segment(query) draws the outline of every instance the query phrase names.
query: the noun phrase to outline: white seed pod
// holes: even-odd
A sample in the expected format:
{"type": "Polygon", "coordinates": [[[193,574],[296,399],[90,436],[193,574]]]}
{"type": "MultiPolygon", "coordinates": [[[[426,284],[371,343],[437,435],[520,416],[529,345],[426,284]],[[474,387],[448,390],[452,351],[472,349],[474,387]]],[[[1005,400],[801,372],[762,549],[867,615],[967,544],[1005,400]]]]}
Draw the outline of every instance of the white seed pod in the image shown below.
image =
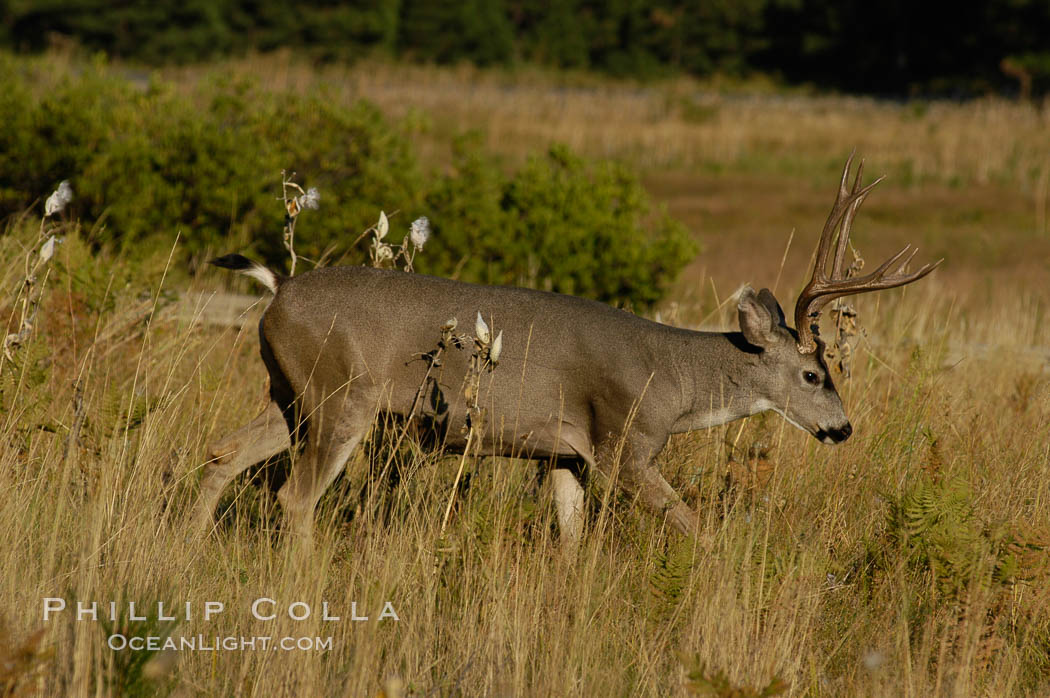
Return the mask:
{"type": "Polygon", "coordinates": [[[489,354],[489,360],[494,365],[498,364],[502,349],[503,335],[503,331],[500,330],[493,342],[489,354]]]}
{"type": "Polygon", "coordinates": [[[409,235],[410,240],[414,247],[421,250],[429,238],[430,234],[429,220],[425,216],[419,218],[412,222],[409,235]]]}
{"type": "Polygon", "coordinates": [[[51,259],[54,253],[56,243],[56,239],[54,235],[51,235],[48,239],[42,246],[39,253],[41,262],[46,263],[51,259]]]}
{"type": "Polygon", "coordinates": [[[441,328],[441,332],[451,332],[455,330],[458,324],[457,318],[453,317],[444,323],[444,324],[441,328]]]}
{"type": "Polygon", "coordinates": [[[383,244],[378,244],[376,252],[376,257],[379,262],[384,262],[393,259],[394,254],[389,245],[383,244]]]}
{"type": "Polygon", "coordinates": [[[376,236],[378,240],[384,239],[389,230],[389,223],[385,212],[381,211],[376,227],[376,236]]]}
{"type": "Polygon", "coordinates": [[[475,323],[475,335],[480,343],[487,346],[491,340],[490,330],[479,310],[475,323]]]}
{"type": "Polygon", "coordinates": [[[49,196],[45,203],[45,217],[49,217],[62,211],[73,199],[73,192],[68,180],[63,180],[53,194],[49,196]]]}
{"type": "Polygon", "coordinates": [[[316,187],[311,187],[301,196],[297,200],[302,209],[311,209],[315,210],[319,208],[320,193],[316,187]]]}

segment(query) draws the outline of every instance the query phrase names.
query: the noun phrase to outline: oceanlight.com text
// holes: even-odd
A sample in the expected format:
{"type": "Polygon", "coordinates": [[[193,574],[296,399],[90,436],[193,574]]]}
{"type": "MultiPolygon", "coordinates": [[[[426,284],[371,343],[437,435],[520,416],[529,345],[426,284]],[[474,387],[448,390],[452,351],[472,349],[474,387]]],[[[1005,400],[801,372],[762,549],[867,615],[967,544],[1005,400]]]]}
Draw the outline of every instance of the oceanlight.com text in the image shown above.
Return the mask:
{"type": "Polygon", "coordinates": [[[107,644],[110,649],[116,651],[274,651],[330,651],[332,647],[332,637],[285,636],[279,638],[271,636],[206,636],[202,634],[179,637],[149,636],[127,636],[119,633],[110,635],[107,639],[107,644]]]}

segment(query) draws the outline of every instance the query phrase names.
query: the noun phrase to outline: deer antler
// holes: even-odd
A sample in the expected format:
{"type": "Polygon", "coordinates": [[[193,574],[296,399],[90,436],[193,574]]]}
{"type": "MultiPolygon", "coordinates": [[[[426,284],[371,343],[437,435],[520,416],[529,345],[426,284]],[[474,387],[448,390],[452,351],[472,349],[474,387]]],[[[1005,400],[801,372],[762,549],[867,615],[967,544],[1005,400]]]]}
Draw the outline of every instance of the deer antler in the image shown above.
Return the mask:
{"type": "Polygon", "coordinates": [[[902,286],[921,279],[935,269],[943,260],[928,264],[912,274],[903,272],[918,250],[907,245],[871,273],[858,278],[846,278],[843,273],[843,260],[848,244],[852,223],[858,209],[872,189],[881,181],[881,177],[870,184],[861,188],[863,160],[859,166],[851,188],[846,189],[854,153],[851,153],[845,164],[834,205],[826,222],[818,245],[813,275],[798,297],[795,310],[795,323],[799,335],[798,348],[801,353],[811,353],[817,349],[816,339],[820,312],[827,303],[839,297],[902,286]],[[827,262],[836,231],[839,231],[831,275],[827,275],[827,262]]]}

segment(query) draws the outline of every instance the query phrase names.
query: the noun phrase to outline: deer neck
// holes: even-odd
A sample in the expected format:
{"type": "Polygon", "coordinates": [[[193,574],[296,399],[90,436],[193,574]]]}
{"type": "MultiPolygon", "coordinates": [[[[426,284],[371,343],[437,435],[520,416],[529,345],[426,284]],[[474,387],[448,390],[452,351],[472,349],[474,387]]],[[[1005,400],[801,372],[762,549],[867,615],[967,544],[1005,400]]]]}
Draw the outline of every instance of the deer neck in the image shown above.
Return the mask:
{"type": "Polygon", "coordinates": [[[689,332],[685,342],[673,355],[673,371],[680,385],[679,414],[672,428],[672,434],[720,425],[769,409],[771,403],[762,397],[762,391],[758,390],[759,354],[743,338],[742,333],[689,332]]]}

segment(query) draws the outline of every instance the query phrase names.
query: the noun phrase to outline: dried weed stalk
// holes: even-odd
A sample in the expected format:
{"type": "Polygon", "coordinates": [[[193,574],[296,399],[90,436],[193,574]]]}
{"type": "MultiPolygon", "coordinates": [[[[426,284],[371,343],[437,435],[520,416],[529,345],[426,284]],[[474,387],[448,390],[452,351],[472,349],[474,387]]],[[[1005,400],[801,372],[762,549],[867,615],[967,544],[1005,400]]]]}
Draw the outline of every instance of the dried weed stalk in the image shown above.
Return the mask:
{"type": "Polygon", "coordinates": [[[32,334],[39,303],[42,296],[56,246],[63,241],[51,232],[58,228],[48,223],[72,201],[73,192],[68,181],[64,180],[46,201],[44,215],[41,220],[38,242],[39,248],[35,245],[26,253],[24,265],[24,280],[17,293],[20,298],[16,299],[16,306],[20,303],[18,331],[7,335],[4,341],[3,354],[7,361],[13,361],[15,352],[28,341],[32,334]]]}
{"type": "MultiPolygon", "coordinates": [[[[834,319],[836,330],[834,341],[826,346],[825,359],[828,365],[846,378],[850,378],[852,374],[853,344],[856,337],[864,335],[864,331],[858,321],[858,314],[854,307],[840,298],[835,300],[830,311],[830,316],[834,319]]],[[[852,278],[858,275],[864,267],[865,261],[851,244],[850,249],[853,255],[853,261],[847,269],[844,278],[852,278]]]]}
{"type": "Polygon", "coordinates": [[[501,330],[493,339],[492,332],[479,311],[475,321],[475,336],[473,340],[474,349],[471,355],[469,369],[464,379],[462,393],[467,405],[467,412],[465,426],[466,440],[453,486],[444,515],[441,528],[441,537],[445,534],[467,458],[480,439],[484,426],[484,411],[479,404],[480,381],[484,372],[491,372],[498,364],[502,348],[503,334],[501,330]]]}
{"type": "Polygon", "coordinates": [[[294,248],[294,241],[295,229],[299,214],[305,209],[319,209],[320,194],[318,188],[312,187],[304,191],[302,187],[294,182],[295,172],[288,176],[286,170],[282,170],[282,195],[285,211],[284,244],[291,258],[291,263],[289,275],[294,277],[297,258],[294,248]],[[293,193],[289,194],[290,189],[293,193]]]}
{"type": "Polygon", "coordinates": [[[403,270],[412,273],[415,254],[423,248],[430,236],[429,220],[425,217],[420,217],[411,223],[409,231],[402,240],[401,244],[391,244],[384,241],[389,231],[389,220],[385,213],[381,210],[378,222],[359,236],[358,240],[371,233],[373,237],[369,252],[372,266],[376,268],[396,268],[400,261],[404,263],[403,270]]]}

